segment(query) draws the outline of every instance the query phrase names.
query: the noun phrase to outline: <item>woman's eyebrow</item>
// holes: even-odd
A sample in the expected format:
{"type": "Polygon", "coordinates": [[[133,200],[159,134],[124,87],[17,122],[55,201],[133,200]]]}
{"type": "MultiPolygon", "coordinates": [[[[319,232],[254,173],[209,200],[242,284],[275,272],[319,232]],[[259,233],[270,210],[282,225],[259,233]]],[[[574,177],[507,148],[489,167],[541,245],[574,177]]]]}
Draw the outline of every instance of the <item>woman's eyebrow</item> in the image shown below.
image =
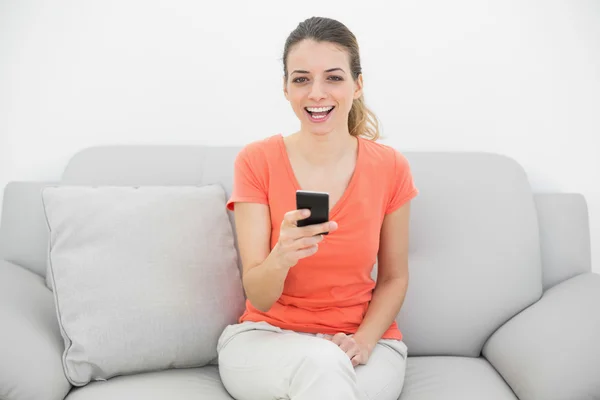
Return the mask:
{"type": "MultiPolygon", "coordinates": [[[[337,67],[336,68],[332,68],[325,71],[327,73],[335,71],[340,71],[344,73],[346,72],[341,68],[337,67]]],[[[294,70],[291,74],[297,73],[306,74],[310,73],[309,71],[301,70],[294,70]]]]}

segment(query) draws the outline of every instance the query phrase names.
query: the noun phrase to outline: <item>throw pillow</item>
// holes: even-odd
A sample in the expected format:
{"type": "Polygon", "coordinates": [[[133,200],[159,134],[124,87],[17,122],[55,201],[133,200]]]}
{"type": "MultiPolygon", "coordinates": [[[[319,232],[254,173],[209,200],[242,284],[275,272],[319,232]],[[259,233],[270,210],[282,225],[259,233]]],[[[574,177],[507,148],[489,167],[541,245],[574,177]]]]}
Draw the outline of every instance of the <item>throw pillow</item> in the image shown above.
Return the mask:
{"type": "Polygon", "coordinates": [[[106,380],[115,376],[175,368],[200,367],[208,364],[216,358],[216,343],[223,329],[229,324],[235,323],[243,310],[244,297],[237,261],[232,228],[226,212],[226,194],[218,184],[199,187],[115,187],[57,186],[44,188],[42,195],[45,213],[50,232],[49,269],[61,333],[65,342],[63,365],[67,379],[73,386],[82,386],[94,380],[106,380]]]}

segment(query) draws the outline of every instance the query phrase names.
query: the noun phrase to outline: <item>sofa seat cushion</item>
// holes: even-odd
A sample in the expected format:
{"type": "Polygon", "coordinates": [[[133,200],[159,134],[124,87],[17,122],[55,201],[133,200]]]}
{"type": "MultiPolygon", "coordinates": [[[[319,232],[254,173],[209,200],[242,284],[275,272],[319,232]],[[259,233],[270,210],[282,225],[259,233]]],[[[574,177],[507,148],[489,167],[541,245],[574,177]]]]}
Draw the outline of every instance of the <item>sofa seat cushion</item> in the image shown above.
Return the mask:
{"type": "MultiPolygon", "coordinates": [[[[517,400],[511,390],[488,362],[482,358],[452,357],[409,357],[404,388],[400,400],[452,399],[471,400],[517,400]]],[[[222,385],[217,366],[210,365],[202,368],[170,370],[111,378],[104,382],[93,382],[83,387],[73,389],[64,400],[127,400],[131,399],[160,400],[168,398],[201,400],[208,399],[213,400],[232,399],[222,385]]]]}
{"type": "Polygon", "coordinates": [[[217,367],[211,365],[206,367],[186,369],[174,369],[124,376],[118,376],[102,382],[98,381],[92,382],[83,387],[74,388],[64,400],[131,400],[135,399],[154,400],[174,399],[181,400],[231,400],[220,379],[217,367]]]}
{"type": "Polygon", "coordinates": [[[428,356],[424,357],[408,357],[404,388],[400,400],[420,400],[449,399],[472,400],[517,400],[513,392],[491,365],[483,358],[435,356],[428,356]]]}

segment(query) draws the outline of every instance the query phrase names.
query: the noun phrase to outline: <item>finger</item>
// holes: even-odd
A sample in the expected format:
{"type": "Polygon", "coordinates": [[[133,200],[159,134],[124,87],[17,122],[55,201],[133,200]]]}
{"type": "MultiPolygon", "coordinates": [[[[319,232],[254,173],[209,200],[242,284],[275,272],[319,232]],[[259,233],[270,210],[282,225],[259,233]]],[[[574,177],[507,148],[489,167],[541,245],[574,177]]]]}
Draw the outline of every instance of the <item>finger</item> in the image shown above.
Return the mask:
{"type": "Polygon", "coordinates": [[[351,351],[351,350],[354,351],[352,355],[354,355],[357,351],[358,347],[354,341],[350,338],[347,337],[347,338],[343,340],[339,346],[343,351],[347,353],[351,351]]]}
{"type": "Polygon", "coordinates": [[[327,232],[332,232],[336,230],[338,226],[336,221],[329,221],[319,224],[315,224],[306,226],[299,229],[302,236],[312,236],[327,232]]]}
{"type": "Polygon", "coordinates": [[[318,249],[318,244],[315,244],[315,245],[305,248],[296,251],[296,255],[297,259],[300,259],[308,257],[316,253],[318,249]]]}
{"type": "Polygon", "coordinates": [[[352,365],[355,367],[361,364],[361,359],[360,354],[358,354],[351,358],[352,365]]]}
{"type": "Polygon", "coordinates": [[[292,226],[296,226],[298,221],[302,219],[304,219],[310,216],[310,210],[306,209],[301,209],[297,210],[293,210],[286,213],[285,214],[282,223],[282,225],[292,226]]]}
{"type": "Polygon", "coordinates": [[[344,333],[340,332],[341,333],[337,333],[332,337],[332,341],[339,346],[344,340],[347,336],[344,333]]]}
{"type": "Polygon", "coordinates": [[[317,236],[303,237],[302,237],[294,241],[294,248],[299,249],[307,248],[319,243],[323,240],[323,235],[315,235],[317,236]]]}
{"type": "MultiPolygon", "coordinates": [[[[352,359],[360,354],[360,352],[357,346],[353,346],[348,349],[348,350],[344,351],[351,361],[352,359]]],[[[341,346],[340,347],[341,349],[341,346]]]]}
{"type": "Polygon", "coordinates": [[[293,245],[294,240],[298,238],[303,236],[298,231],[297,225],[297,221],[310,216],[310,210],[307,209],[291,210],[285,214],[280,226],[280,240],[288,245],[293,245]]]}

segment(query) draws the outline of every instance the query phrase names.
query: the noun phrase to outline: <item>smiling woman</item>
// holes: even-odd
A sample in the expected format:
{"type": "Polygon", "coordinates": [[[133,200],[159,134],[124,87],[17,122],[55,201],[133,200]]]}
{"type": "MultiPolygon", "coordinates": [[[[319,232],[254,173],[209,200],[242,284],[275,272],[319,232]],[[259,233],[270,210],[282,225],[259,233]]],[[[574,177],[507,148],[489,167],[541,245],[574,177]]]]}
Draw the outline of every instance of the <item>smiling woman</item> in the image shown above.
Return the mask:
{"type": "Polygon", "coordinates": [[[284,50],[283,92],[300,122],[300,130],[287,136],[277,134],[249,144],[242,149],[235,160],[233,192],[226,206],[235,212],[236,230],[243,270],[242,278],[247,297],[246,308],[238,323],[227,327],[221,335],[218,346],[220,375],[227,391],[237,400],[260,400],[269,398],[349,400],[368,399],[397,400],[403,387],[407,350],[395,320],[403,302],[408,283],[408,226],[410,200],[418,194],[407,161],[397,150],[376,142],[379,134],[376,118],[365,106],[363,98],[363,81],[357,40],[347,27],[335,20],[315,17],[302,22],[288,37],[284,50]],[[298,190],[327,192],[329,200],[329,222],[299,227],[297,222],[310,216],[310,210],[296,210],[295,195],[298,190]],[[376,283],[370,276],[376,260],[378,267],[376,283]]]}

